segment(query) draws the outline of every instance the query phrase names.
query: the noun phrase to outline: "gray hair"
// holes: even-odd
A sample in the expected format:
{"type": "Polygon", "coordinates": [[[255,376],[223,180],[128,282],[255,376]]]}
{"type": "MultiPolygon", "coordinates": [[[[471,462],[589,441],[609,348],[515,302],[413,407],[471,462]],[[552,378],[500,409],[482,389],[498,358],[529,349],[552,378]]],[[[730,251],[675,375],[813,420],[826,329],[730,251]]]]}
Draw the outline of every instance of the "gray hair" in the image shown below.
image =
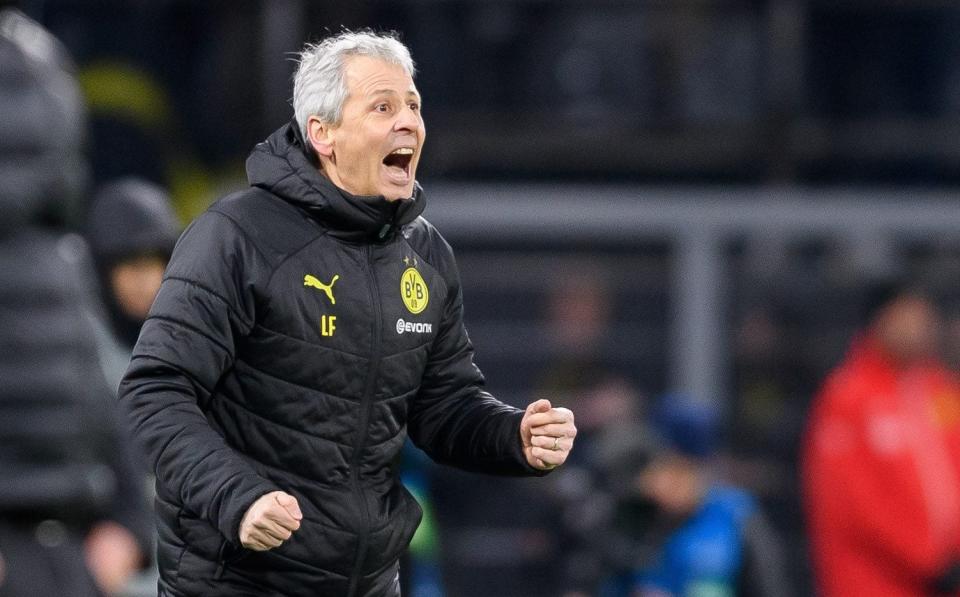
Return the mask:
{"type": "Polygon", "coordinates": [[[348,95],[345,79],[345,61],[350,56],[368,56],[401,66],[412,77],[416,73],[409,49],[392,34],[377,34],[367,31],[352,32],[345,31],[315,44],[307,44],[300,54],[299,64],[294,78],[293,107],[296,121],[306,142],[308,138],[307,122],[310,115],[315,115],[325,122],[337,126],[341,120],[343,107],[348,95]]]}

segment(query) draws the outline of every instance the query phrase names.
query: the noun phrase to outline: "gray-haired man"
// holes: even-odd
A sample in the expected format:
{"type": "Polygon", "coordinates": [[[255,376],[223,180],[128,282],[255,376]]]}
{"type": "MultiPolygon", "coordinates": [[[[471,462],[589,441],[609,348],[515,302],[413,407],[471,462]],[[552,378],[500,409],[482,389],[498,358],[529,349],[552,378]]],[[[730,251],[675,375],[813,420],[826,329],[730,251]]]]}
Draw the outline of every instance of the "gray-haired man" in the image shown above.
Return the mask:
{"type": "Polygon", "coordinates": [[[409,51],[393,37],[347,32],[305,49],[294,83],[295,120],[255,147],[246,165],[251,189],[221,199],[191,225],[179,241],[122,386],[122,399],[156,469],[160,534],[160,595],[398,595],[397,560],[420,521],[421,509],[396,478],[393,462],[407,436],[438,461],[471,470],[508,475],[539,475],[565,462],[576,433],[572,413],[540,399],[521,412],[487,395],[462,322],[462,294],[453,253],[437,231],[421,217],[426,201],[414,178],[426,134],[409,51]]]}

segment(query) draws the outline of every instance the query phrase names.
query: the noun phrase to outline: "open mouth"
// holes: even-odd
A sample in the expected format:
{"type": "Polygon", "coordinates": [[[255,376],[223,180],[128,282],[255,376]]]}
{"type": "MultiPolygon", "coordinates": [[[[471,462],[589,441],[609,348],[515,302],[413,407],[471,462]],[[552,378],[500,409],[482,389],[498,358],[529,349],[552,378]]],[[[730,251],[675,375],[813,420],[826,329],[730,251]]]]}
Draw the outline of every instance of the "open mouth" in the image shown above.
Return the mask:
{"type": "Polygon", "coordinates": [[[410,173],[410,166],[414,153],[413,148],[406,147],[396,149],[385,157],[382,161],[392,175],[405,179],[409,177],[410,173]]]}

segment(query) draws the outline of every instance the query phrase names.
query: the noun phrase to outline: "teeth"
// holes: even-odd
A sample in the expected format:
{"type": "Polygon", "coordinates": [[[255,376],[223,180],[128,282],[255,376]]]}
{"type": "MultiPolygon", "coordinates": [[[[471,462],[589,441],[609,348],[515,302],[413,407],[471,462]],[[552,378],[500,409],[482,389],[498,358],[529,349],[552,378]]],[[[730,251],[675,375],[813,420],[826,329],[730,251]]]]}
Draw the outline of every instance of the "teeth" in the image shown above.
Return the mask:
{"type": "Polygon", "coordinates": [[[411,148],[399,148],[390,153],[393,155],[412,155],[415,151],[411,148]]]}

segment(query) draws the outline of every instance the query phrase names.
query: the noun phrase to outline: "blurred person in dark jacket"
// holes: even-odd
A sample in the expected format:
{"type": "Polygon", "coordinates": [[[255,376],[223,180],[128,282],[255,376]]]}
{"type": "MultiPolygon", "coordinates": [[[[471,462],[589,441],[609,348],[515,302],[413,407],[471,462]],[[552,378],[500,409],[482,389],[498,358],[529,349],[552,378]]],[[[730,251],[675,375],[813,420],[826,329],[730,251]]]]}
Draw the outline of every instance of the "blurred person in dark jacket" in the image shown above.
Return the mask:
{"type": "MultiPolygon", "coordinates": [[[[748,492],[720,481],[711,463],[718,446],[719,416],[717,406],[682,395],[662,396],[650,419],[657,440],[611,456],[611,476],[620,479],[614,487],[615,505],[609,516],[602,544],[610,575],[597,592],[604,597],[755,597],[781,597],[793,594],[785,572],[782,544],[755,499],[748,492]]],[[[571,595],[595,594],[582,591],[571,595]]]]}
{"type": "Polygon", "coordinates": [[[85,235],[91,247],[99,281],[100,293],[107,308],[110,326],[102,336],[107,364],[108,379],[113,387],[117,387],[129,363],[131,352],[161,284],[163,275],[179,233],[179,227],[167,193],[157,185],[138,178],[126,178],[105,184],[98,190],[87,216],[85,235]]]}
{"type": "Polygon", "coordinates": [[[57,40],[18,11],[0,11],[0,381],[0,593],[3,597],[49,595],[84,596],[115,592],[144,561],[148,549],[150,523],[135,462],[118,418],[112,392],[101,373],[91,317],[101,311],[93,285],[94,277],[87,247],[79,236],[66,233],[64,224],[77,214],[85,178],[85,163],[81,149],[85,122],[83,104],[66,55],[57,40]]]}
{"type": "Polygon", "coordinates": [[[121,385],[121,399],[156,471],[161,595],[259,595],[390,596],[399,594],[397,561],[421,520],[421,508],[397,479],[397,457],[407,436],[436,461],[475,471],[508,475],[541,475],[565,462],[576,435],[572,412],[540,400],[519,411],[486,394],[463,323],[463,300],[453,251],[433,226],[421,217],[427,199],[414,179],[425,133],[409,50],[391,36],[346,32],[305,48],[294,80],[294,120],[255,147],[246,165],[251,188],[223,198],[193,222],[179,239],[121,385]]]}
{"type": "Polygon", "coordinates": [[[815,401],[805,437],[802,466],[805,504],[818,592],[825,597],[856,596],[885,597],[960,594],[960,394],[956,380],[938,356],[941,319],[935,304],[922,290],[895,279],[871,283],[866,294],[864,313],[865,329],[854,339],[846,359],[830,374],[815,401]]]}

